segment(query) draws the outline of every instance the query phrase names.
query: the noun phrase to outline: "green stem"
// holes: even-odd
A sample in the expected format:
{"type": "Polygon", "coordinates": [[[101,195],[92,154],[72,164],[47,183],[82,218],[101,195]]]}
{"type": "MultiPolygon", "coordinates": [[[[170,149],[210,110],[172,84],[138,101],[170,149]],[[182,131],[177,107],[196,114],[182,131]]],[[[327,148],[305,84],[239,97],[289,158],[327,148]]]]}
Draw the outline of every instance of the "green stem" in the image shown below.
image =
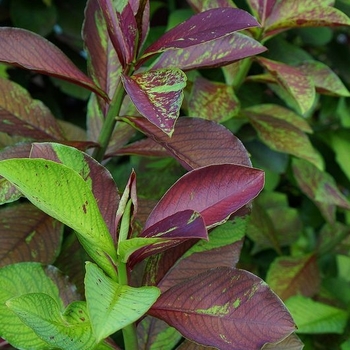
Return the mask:
{"type": "Polygon", "coordinates": [[[251,57],[243,59],[240,63],[240,68],[234,78],[232,84],[232,85],[236,92],[237,91],[243,83],[248,73],[252,63],[252,59],[251,57]]]}

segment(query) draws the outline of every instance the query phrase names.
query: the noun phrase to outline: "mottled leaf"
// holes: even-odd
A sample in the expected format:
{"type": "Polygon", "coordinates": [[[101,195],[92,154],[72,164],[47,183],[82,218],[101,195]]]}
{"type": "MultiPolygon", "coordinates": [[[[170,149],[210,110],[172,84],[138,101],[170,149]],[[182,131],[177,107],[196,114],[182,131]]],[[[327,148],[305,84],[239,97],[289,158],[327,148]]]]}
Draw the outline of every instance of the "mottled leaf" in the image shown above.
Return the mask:
{"type": "Polygon", "coordinates": [[[283,63],[260,57],[258,58],[258,62],[263,65],[276,81],[277,83],[289,97],[293,99],[301,113],[302,114],[306,113],[312,106],[314,102],[315,98],[315,89],[313,85],[312,80],[302,72],[299,68],[288,65],[283,63]]]}
{"type": "Polygon", "coordinates": [[[199,116],[205,119],[221,122],[228,120],[238,113],[240,106],[239,100],[235,95],[233,87],[225,84],[212,82],[202,77],[198,77],[193,84],[191,97],[188,103],[188,110],[189,116],[199,116]]]}
{"type": "Polygon", "coordinates": [[[188,0],[187,3],[197,12],[202,12],[213,8],[232,7],[236,7],[233,2],[232,0],[188,0]]]}
{"type": "Polygon", "coordinates": [[[257,131],[260,139],[272,149],[277,151],[294,155],[301,158],[306,159],[311,162],[316,166],[321,169],[323,168],[323,161],[319,153],[315,150],[306,134],[300,130],[298,124],[292,123],[286,120],[281,119],[281,117],[276,118],[275,115],[264,114],[259,112],[259,107],[255,106],[252,110],[249,108],[244,110],[244,114],[248,117],[250,122],[257,131]]]}
{"type": "Polygon", "coordinates": [[[236,137],[226,128],[216,123],[198,118],[193,118],[181,117],[177,122],[175,130],[171,138],[170,138],[146,120],[142,118],[136,118],[129,117],[128,121],[166,149],[168,153],[178,160],[185,169],[190,170],[203,166],[214,164],[222,164],[231,163],[240,165],[251,166],[251,164],[248,153],[241,141],[236,137]]]}
{"type": "Polygon", "coordinates": [[[189,209],[196,211],[201,214],[207,227],[211,227],[223,222],[233,213],[248,203],[259,194],[264,184],[264,175],[262,171],[255,169],[232,164],[218,164],[193,170],[182,177],[171,187],[158,203],[150,215],[146,223],[145,228],[146,229],[167,217],[177,212],[189,209]]]}
{"type": "Polygon", "coordinates": [[[82,86],[98,94],[103,98],[107,98],[106,93],[94,84],[92,80],[79,70],[63,52],[44,38],[38,35],[23,29],[17,28],[2,27],[0,30],[0,62],[4,62],[30,70],[60,78],[82,86]],[[16,45],[12,44],[16,41],[16,45]]]}
{"type": "Polygon", "coordinates": [[[1,131],[9,133],[11,135],[19,135],[32,138],[37,140],[44,139],[62,140],[64,138],[60,127],[55,118],[47,107],[40,100],[34,100],[24,88],[17,84],[5,79],[0,79],[0,121],[1,131]]]}
{"type": "Polygon", "coordinates": [[[1,208],[0,229],[1,234],[0,239],[0,266],[11,264],[23,261],[37,261],[45,264],[49,264],[53,262],[57,256],[60,248],[63,231],[63,225],[52,218],[29,203],[21,203],[17,205],[1,208]]]}
{"type": "Polygon", "coordinates": [[[267,274],[266,281],[272,290],[283,300],[285,300],[294,295],[300,294],[308,297],[312,297],[317,293],[320,283],[320,274],[317,263],[316,257],[314,254],[311,254],[299,257],[279,257],[271,264],[267,274]]]}
{"type": "Polygon", "coordinates": [[[242,270],[222,267],[210,270],[175,286],[163,293],[149,311],[151,315],[162,319],[179,330],[184,336],[200,344],[217,347],[223,350],[235,349],[239,350],[254,349],[261,347],[267,342],[274,342],[282,339],[294,331],[294,324],[288,312],[280,300],[268,287],[262,280],[250,273],[242,270]],[[254,326],[254,332],[250,329],[254,326]]]}
{"type": "Polygon", "coordinates": [[[258,19],[261,24],[262,27],[265,27],[265,22],[266,20],[270,15],[276,2],[276,0],[249,0],[247,1],[253,13],[258,19]]]}
{"type": "Polygon", "coordinates": [[[147,72],[134,75],[130,77],[123,75],[122,79],[126,90],[131,99],[140,113],[145,117],[153,124],[170,136],[174,130],[174,126],[179,114],[183,98],[183,89],[186,85],[186,75],[180,69],[174,68],[172,69],[151,70],[147,72]]]}

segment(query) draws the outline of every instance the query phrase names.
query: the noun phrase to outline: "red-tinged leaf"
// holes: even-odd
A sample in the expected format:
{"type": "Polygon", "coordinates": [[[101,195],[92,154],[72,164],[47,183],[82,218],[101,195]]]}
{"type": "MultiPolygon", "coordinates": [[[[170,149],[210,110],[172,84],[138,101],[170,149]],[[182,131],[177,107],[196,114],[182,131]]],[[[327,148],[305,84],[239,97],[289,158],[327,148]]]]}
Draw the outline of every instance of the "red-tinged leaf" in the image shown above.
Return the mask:
{"type": "Polygon", "coordinates": [[[299,187],[317,206],[327,221],[331,224],[335,222],[335,206],[339,206],[346,209],[350,209],[350,204],[349,202],[340,191],[337,186],[334,179],[326,172],[320,170],[312,164],[301,159],[293,159],[293,173],[299,187]]]}
{"type": "Polygon", "coordinates": [[[324,1],[321,0],[317,1],[312,0],[300,1],[294,1],[291,0],[287,1],[276,1],[275,5],[265,24],[265,38],[269,37],[287,29],[298,27],[336,26],[350,25],[350,21],[348,17],[338,9],[331,7],[334,2],[326,0],[324,1]]]}
{"type": "MultiPolygon", "coordinates": [[[[115,50],[108,35],[108,31],[106,22],[104,18],[103,13],[98,1],[94,0],[89,0],[86,6],[85,13],[85,19],[83,25],[82,34],[88,55],[88,70],[91,77],[95,83],[106,92],[110,99],[112,99],[119,80],[119,75],[121,71],[121,65],[115,50]]],[[[99,105],[102,111],[103,115],[105,115],[107,111],[106,101],[99,99],[99,105]]]]}
{"type": "Polygon", "coordinates": [[[348,97],[350,94],[348,90],[336,74],[326,65],[320,62],[314,61],[305,62],[298,67],[304,74],[310,76],[316,88],[316,91],[323,94],[348,97]]]}
{"type": "Polygon", "coordinates": [[[98,94],[103,98],[107,99],[106,93],[94,84],[92,80],[79,70],[63,52],[44,38],[38,35],[23,29],[2,27],[0,30],[0,62],[4,62],[30,70],[60,78],[82,86],[98,94]]]}
{"type": "Polygon", "coordinates": [[[266,19],[269,17],[273,9],[276,2],[276,0],[249,0],[247,1],[253,13],[258,19],[262,27],[264,28],[266,19]]]}
{"type": "Polygon", "coordinates": [[[233,2],[232,0],[213,0],[209,1],[195,0],[187,0],[187,3],[197,12],[202,12],[211,9],[215,8],[232,7],[236,7],[233,2]]]}
{"type": "Polygon", "coordinates": [[[187,339],[181,343],[180,346],[177,347],[176,350],[217,350],[217,348],[216,347],[212,347],[204,346],[198,344],[187,339]]]}
{"type": "Polygon", "coordinates": [[[186,210],[182,211],[179,211],[157,222],[153,225],[142,231],[139,237],[152,238],[161,238],[165,240],[162,242],[156,243],[138,250],[132,254],[129,260],[129,265],[131,268],[147,257],[164,251],[188,240],[208,239],[208,235],[203,218],[197,213],[192,210],[186,210]]]}
{"type": "Polygon", "coordinates": [[[233,117],[238,113],[240,106],[239,100],[235,95],[233,87],[222,83],[211,82],[211,81],[201,77],[198,77],[193,84],[192,93],[188,105],[189,116],[200,116],[205,119],[212,120],[218,122],[223,122],[233,117]]]}
{"type": "Polygon", "coordinates": [[[254,56],[263,52],[267,49],[252,38],[240,33],[232,33],[225,36],[200,44],[168,51],[164,52],[155,63],[152,68],[157,69],[171,67],[177,67],[183,70],[224,66],[235,61],[251,56],[254,56]]]}
{"type": "Polygon", "coordinates": [[[237,138],[226,128],[216,123],[198,118],[192,118],[182,117],[178,119],[175,130],[171,138],[170,138],[153,125],[143,118],[129,117],[128,121],[135,125],[140,130],[165,148],[171,156],[178,160],[185,169],[189,170],[213,164],[225,164],[229,163],[247,166],[251,166],[251,164],[248,153],[241,141],[237,138]]]}
{"type": "Polygon", "coordinates": [[[247,204],[258,195],[264,185],[264,173],[259,170],[247,167],[231,164],[219,164],[200,168],[193,170],[182,177],[171,187],[158,203],[150,215],[146,223],[145,228],[146,229],[167,217],[177,212],[190,209],[202,214],[206,227],[211,227],[223,222],[233,213],[247,204]]]}
{"type": "Polygon", "coordinates": [[[306,113],[312,106],[314,102],[315,98],[315,89],[310,78],[304,74],[301,70],[295,67],[290,66],[283,63],[260,57],[257,61],[264,66],[271,75],[275,78],[278,85],[292,98],[299,110],[301,114],[306,113]]]}
{"type": "Polygon", "coordinates": [[[59,253],[60,249],[63,231],[63,225],[34,206],[29,203],[21,203],[14,206],[5,207],[0,210],[1,215],[0,224],[0,266],[3,266],[25,261],[36,261],[45,264],[49,264],[53,262],[59,253]]]}
{"type": "Polygon", "coordinates": [[[250,122],[257,131],[260,139],[272,149],[281,152],[288,153],[307,160],[311,162],[316,166],[321,169],[323,168],[323,161],[319,153],[315,150],[306,134],[293,124],[279,118],[266,114],[262,114],[256,112],[258,107],[254,107],[254,112],[249,109],[244,111],[245,115],[248,117],[250,122]]]}
{"type": "Polygon", "coordinates": [[[320,283],[320,274],[317,263],[316,256],[312,254],[300,257],[277,257],[271,265],[267,274],[266,281],[272,290],[283,300],[287,300],[289,297],[300,294],[308,297],[312,297],[318,292],[320,283]]]}
{"type": "Polygon", "coordinates": [[[183,89],[186,85],[186,75],[180,69],[174,68],[170,69],[152,70],[147,72],[134,75],[130,77],[123,75],[122,78],[125,89],[138,110],[143,116],[169,136],[173,133],[175,123],[178,117],[183,98],[183,89]]]}
{"type": "Polygon", "coordinates": [[[104,167],[87,154],[79,151],[74,148],[59,144],[51,143],[34,143],[31,152],[31,158],[43,158],[64,164],[76,171],[84,180],[90,184],[93,194],[96,199],[99,209],[112,237],[115,236],[116,229],[115,214],[116,214],[119,202],[119,196],[118,191],[112,176],[105,167],[104,167]]]}
{"type": "Polygon", "coordinates": [[[144,43],[147,37],[149,31],[150,25],[150,5],[149,0],[130,0],[129,2],[132,8],[135,15],[135,19],[137,24],[137,28],[139,35],[137,51],[137,53],[144,43]]]}
{"type": "Polygon", "coordinates": [[[217,347],[222,350],[235,350],[260,349],[266,342],[275,342],[283,339],[295,330],[295,325],[288,311],[280,300],[261,279],[246,271],[223,267],[210,270],[173,287],[161,295],[149,311],[149,314],[165,321],[170,325],[176,328],[187,338],[204,345],[217,347]]]}
{"type": "Polygon", "coordinates": [[[19,85],[8,80],[0,78],[0,123],[1,131],[6,132],[12,135],[19,135],[36,139],[37,140],[43,139],[62,140],[63,136],[61,129],[55,118],[44,104],[38,100],[34,100],[26,90],[19,85]]]}
{"type": "Polygon", "coordinates": [[[67,142],[75,142],[73,141],[80,142],[84,142],[88,143],[90,142],[90,146],[87,147],[91,147],[93,144],[91,141],[87,141],[87,138],[86,131],[82,128],[70,122],[69,122],[62,120],[57,120],[58,123],[66,140],[70,140],[67,142]]]}
{"type": "Polygon", "coordinates": [[[265,345],[260,349],[264,350],[301,350],[304,348],[304,344],[301,341],[296,334],[293,333],[281,341],[276,343],[269,343],[265,345]]]}

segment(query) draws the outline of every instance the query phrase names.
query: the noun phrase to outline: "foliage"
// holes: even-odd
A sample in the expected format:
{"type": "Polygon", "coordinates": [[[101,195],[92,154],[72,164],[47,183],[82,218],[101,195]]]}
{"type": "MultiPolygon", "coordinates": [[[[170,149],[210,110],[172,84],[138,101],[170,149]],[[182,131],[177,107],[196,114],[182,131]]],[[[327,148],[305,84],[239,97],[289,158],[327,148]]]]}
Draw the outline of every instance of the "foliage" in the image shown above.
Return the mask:
{"type": "Polygon", "coordinates": [[[251,1],[234,3],[229,0],[172,2],[137,0],[39,1],[12,0],[0,4],[0,176],[0,241],[0,338],[0,347],[28,349],[284,349],[346,349],[349,345],[349,232],[350,225],[349,110],[348,103],[350,78],[347,68],[350,8],[346,1],[251,1]]]}

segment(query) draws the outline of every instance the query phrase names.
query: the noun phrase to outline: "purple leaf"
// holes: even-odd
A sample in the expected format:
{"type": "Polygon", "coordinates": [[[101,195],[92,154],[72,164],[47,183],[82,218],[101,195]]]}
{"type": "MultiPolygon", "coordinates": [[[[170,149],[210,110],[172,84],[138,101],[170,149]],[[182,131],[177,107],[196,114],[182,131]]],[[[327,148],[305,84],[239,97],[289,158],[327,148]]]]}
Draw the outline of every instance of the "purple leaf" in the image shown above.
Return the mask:
{"type": "Polygon", "coordinates": [[[295,330],[295,325],[289,313],[281,301],[260,278],[246,271],[232,268],[223,267],[210,270],[175,286],[171,288],[160,296],[148,313],[165,321],[170,325],[178,329],[185,337],[203,345],[216,347],[222,350],[237,350],[258,349],[268,342],[275,342],[284,338],[295,330]]]}
{"type": "Polygon", "coordinates": [[[30,70],[63,79],[82,86],[98,94],[103,98],[108,99],[105,92],[95,85],[92,80],[79,70],[63,52],[50,42],[38,35],[23,29],[3,27],[0,30],[0,62],[4,62],[30,70]]]}
{"type": "Polygon", "coordinates": [[[179,69],[174,68],[172,69],[152,70],[144,73],[136,74],[130,77],[123,75],[122,78],[125,89],[138,110],[143,116],[169,136],[173,133],[175,123],[178,117],[183,98],[183,89],[186,84],[186,75],[179,69]]]}
{"type": "Polygon", "coordinates": [[[206,226],[210,227],[223,222],[233,213],[248,203],[257,196],[262,189],[264,184],[264,173],[259,170],[232,164],[219,164],[200,168],[191,171],[179,179],[167,192],[158,203],[150,215],[146,223],[145,228],[146,229],[167,217],[177,212],[190,209],[200,213],[203,217],[206,226]]]}
{"type": "Polygon", "coordinates": [[[260,22],[262,27],[264,27],[266,19],[269,17],[276,2],[276,0],[247,0],[248,3],[254,15],[258,18],[260,22]]]}

